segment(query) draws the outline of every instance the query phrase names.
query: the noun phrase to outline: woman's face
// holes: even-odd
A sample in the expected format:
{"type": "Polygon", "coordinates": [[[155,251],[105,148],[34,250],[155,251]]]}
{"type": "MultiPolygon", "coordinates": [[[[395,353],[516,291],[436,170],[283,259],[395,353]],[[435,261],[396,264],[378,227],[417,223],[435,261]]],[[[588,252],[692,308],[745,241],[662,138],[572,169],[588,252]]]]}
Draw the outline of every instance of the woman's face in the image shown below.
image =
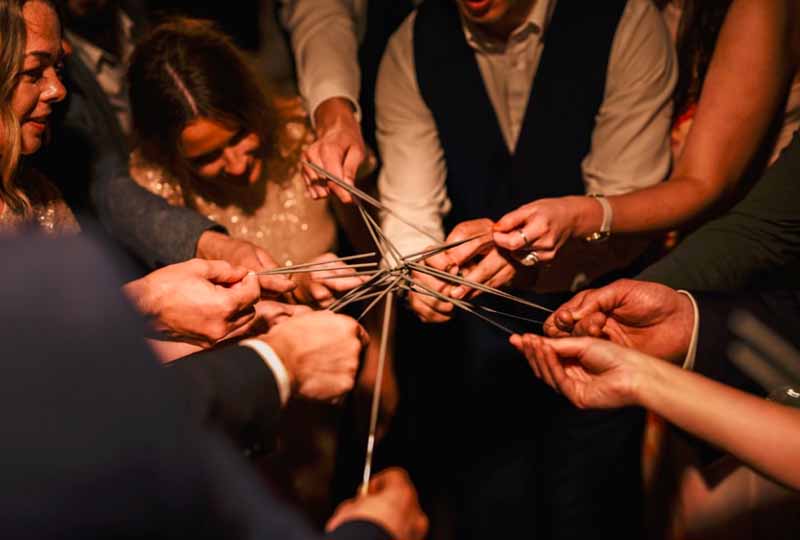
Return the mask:
{"type": "Polygon", "coordinates": [[[260,146],[260,139],[255,133],[205,117],[200,117],[189,123],[182,131],[180,137],[180,152],[196,176],[204,180],[219,183],[233,183],[241,186],[255,184],[260,179],[262,168],[262,159],[259,154],[260,146]]]}
{"type": "Polygon", "coordinates": [[[57,17],[51,6],[44,2],[33,0],[22,6],[27,32],[27,40],[21,74],[12,99],[12,108],[21,125],[21,154],[32,154],[41,147],[52,109],[52,105],[64,99],[66,90],[61,82],[59,74],[63,54],[61,28],[57,17]]]}

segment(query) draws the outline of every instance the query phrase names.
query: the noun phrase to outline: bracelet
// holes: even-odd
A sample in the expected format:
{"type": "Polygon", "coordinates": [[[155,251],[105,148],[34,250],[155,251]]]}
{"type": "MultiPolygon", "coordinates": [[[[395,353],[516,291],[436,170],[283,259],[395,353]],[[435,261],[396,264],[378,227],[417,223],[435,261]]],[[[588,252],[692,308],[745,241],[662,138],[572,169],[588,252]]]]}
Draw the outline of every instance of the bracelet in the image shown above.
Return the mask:
{"type": "Polygon", "coordinates": [[[610,204],[603,194],[588,194],[587,196],[594,198],[601,206],[603,211],[603,215],[600,230],[591,234],[583,239],[590,244],[607,240],[610,236],[611,224],[613,220],[613,210],[610,204]]]}

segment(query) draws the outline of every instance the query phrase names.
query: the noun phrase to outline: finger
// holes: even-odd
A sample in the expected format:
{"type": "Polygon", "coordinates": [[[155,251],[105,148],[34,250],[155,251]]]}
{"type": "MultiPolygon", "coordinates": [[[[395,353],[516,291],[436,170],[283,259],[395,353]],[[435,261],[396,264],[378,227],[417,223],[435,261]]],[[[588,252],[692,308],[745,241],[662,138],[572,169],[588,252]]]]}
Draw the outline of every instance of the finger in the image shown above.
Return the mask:
{"type": "Polygon", "coordinates": [[[261,294],[261,288],[257,276],[253,273],[248,273],[244,279],[230,287],[226,289],[235,303],[237,312],[252,307],[260,300],[261,294]]]}
{"type": "Polygon", "coordinates": [[[451,272],[455,267],[457,272],[457,263],[450,258],[444,251],[428,258],[424,260],[425,265],[441,271],[451,272]]]}
{"type": "Polygon", "coordinates": [[[525,223],[527,216],[532,212],[528,206],[523,206],[506,214],[494,224],[493,231],[498,232],[505,233],[521,227],[525,223]]]}
{"type": "Polygon", "coordinates": [[[546,345],[544,348],[544,362],[547,367],[553,381],[555,390],[571,399],[570,387],[568,383],[568,379],[562,362],[560,361],[552,347],[546,345]]]}
{"type": "Polygon", "coordinates": [[[545,342],[553,349],[560,359],[570,358],[580,360],[590,346],[594,343],[607,344],[607,342],[599,341],[592,338],[582,337],[567,337],[569,338],[553,339],[545,338],[545,342]]]}
{"type": "Polygon", "coordinates": [[[250,270],[241,266],[234,266],[226,261],[218,260],[205,260],[196,266],[200,268],[203,277],[213,283],[220,284],[231,284],[239,282],[245,278],[250,270]]]}
{"type": "Polygon", "coordinates": [[[353,144],[347,149],[343,165],[343,179],[351,183],[355,184],[356,173],[361,164],[364,160],[365,156],[365,150],[363,145],[353,144]]]}
{"type": "MultiPolygon", "coordinates": [[[[543,327],[543,331],[546,336],[553,338],[566,337],[570,335],[570,331],[566,331],[559,326],[557,319],[558,312],[550,315],[545,321],[543,327]]],[[[571,324],[570,329],[571,331],[571,324]]]]}
{"type": "Polygon", "coordinates": [[[297,285],[290,279],[286,277],[275,275],[271,276],[258,276],[258,281],[261,288],[262,296],[273,297],[287,293],[295,289],[297,285]]]}
{"type": "Polygon", "coordinates": [[[547,354],[555,355],[552,349],[545,344],[542,343],[538,350],[537,360],[542,376],[542,380],[549,386],[555,390],[558,391],[557,387],[549,366],[547,359],[547,354]]]}
{"type": "Polygon", "coordinates": [[[537,359],[536,340],[535,336],[527,334],[523,338],[523,345],[525,356],[535,376],[539,379],[541,379],[541,372],[539,368],[537,359]]]}
{"type": "Polygon", "coordinates": [[[584,336],[597,338],[601,338],[603,335],[603,329],[607,320],[607,316],[601,312],[595,312],[581,319],[575,326],[573,333],[573,335],[577,337],[584,336]]]}
{"type": "Polygon", "coordinates": [[[356,334],[362,346],[365,347],[369,344],[370,340],[369,334],[363,326],[359,324],[356,328],[356,334]]]}
{"type": "MultiPolygon", "coordinates": [[[[503,267],[509,263],[504,259],[495,251],[493,251],[478,263],[464,278],[467,280],[482,284],[486,284],[489,279],[503,269],[503,267]]],[[[463,298],[471,289],[465,285],[459,285],[453,289],[451,296],[455,298],[463,298]]]]}
{"type": "Polygon", "coordinates": [[[334,300],[334,296],[330,289],[323,284],[319,282],[313,282],[313,281],[309,283],[308,290],[311,296],[316,303],[320,304],[334,300]]]}
{"type": "MultiPolygon", "coordinates": [[[[450,249],[445,252],[449,259],[456,264],[461,265],[480,255],[486,254],[493,248],[494,243],[491,235],[487,233],[486,235],[466,243],[450,249]]],[[[456,242],[460,240],[459,238],[450,238],[449,236],[448,241],[456,242]]]]}
{"type": "Polygon", "coordinates": [[[523,346],[523,336],[518,334],[514,334],[509,337],[509,343],[522,353],[524,351],[523,346]]]}
{"type": "Polygon", "coordinates": [[[529,249],[537,243],[541,241],[541,236],[548,234],[548,227],[546,222],[543,218],[534,216],[527,221],[524,225],[516,228],[508,232],[495,232],[493,236],[493,241],[504,249],[511,251],[516,251],[524,249],[529,249]],[[520,232],[524,232],[524,236],[520,232]]]}
{"type": "MultiPolygon", "coordinates": [[[[441,323],[449,321],[450,317],[433,309],[433,308],[420,298],[423,296],[412,292],[409,296],[408,304],[411,308],[423,322],[436,323],[441,323]]],[[[446,313],[447,306],[452,306],[452,304],[442,305],[441,308],[446,313]]]]}

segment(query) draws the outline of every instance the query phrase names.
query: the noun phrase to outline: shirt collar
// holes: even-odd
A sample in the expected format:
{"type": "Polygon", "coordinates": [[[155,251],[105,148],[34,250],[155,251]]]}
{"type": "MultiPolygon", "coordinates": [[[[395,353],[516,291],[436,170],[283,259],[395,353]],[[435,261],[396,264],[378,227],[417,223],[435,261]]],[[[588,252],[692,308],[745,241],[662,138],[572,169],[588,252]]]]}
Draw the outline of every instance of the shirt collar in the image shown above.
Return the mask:
{"type": "MultiPolygon", "coordinates": [[[[541,38],[549,22],[557,0],[536,0],[525,21],[511,33],[511,37],[526,34],[537,34],[541,38]]],[[[477,25],[473,24],[463,17],[459,9],[459,15],[462,21],[462,25],[467,41],[473,49],[489,52],[502,52],[508,43],[503,43],[488,35],[477,25]]]]}
{"type": "MultiPolygon", "coordinates": [[[[115,65],[120,63],[120,59],[108,52],[71,31],[66,28],[65,33],[66,37],[73,46],[82,59],[94,72],[98,72],[101,66],[101,62],[106,62],[110,64],[115,65]]],[[[132,46],[132,35],[134,23],[122,10],[119,10],[120,26],[124,39],[122,46],[123,62],[128,55],[132,46]]]]}

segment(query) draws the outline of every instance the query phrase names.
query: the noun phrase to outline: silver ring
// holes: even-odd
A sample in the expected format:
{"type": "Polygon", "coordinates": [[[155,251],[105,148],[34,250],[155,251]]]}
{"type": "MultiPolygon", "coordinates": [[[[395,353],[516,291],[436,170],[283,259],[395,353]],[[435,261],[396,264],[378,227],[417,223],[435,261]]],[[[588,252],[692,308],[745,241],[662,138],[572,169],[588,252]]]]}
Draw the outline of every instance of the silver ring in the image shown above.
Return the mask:
{"type": "Polygon", "coordinates": [[[517,231],[522,238],[524,242],[523,246],[521,247],[523,248],[527,247],[530,243],[530,242],[526,234],[523,229],[518,229],[517,231]]]}
{"type": "Polygon", "coordinates": [[[539,261],[539,259],[535,251],[531,251],[525,255],[521,260],[520,258],[520,263],[525,266],[532,266],[536,265],[539,261]]]}

